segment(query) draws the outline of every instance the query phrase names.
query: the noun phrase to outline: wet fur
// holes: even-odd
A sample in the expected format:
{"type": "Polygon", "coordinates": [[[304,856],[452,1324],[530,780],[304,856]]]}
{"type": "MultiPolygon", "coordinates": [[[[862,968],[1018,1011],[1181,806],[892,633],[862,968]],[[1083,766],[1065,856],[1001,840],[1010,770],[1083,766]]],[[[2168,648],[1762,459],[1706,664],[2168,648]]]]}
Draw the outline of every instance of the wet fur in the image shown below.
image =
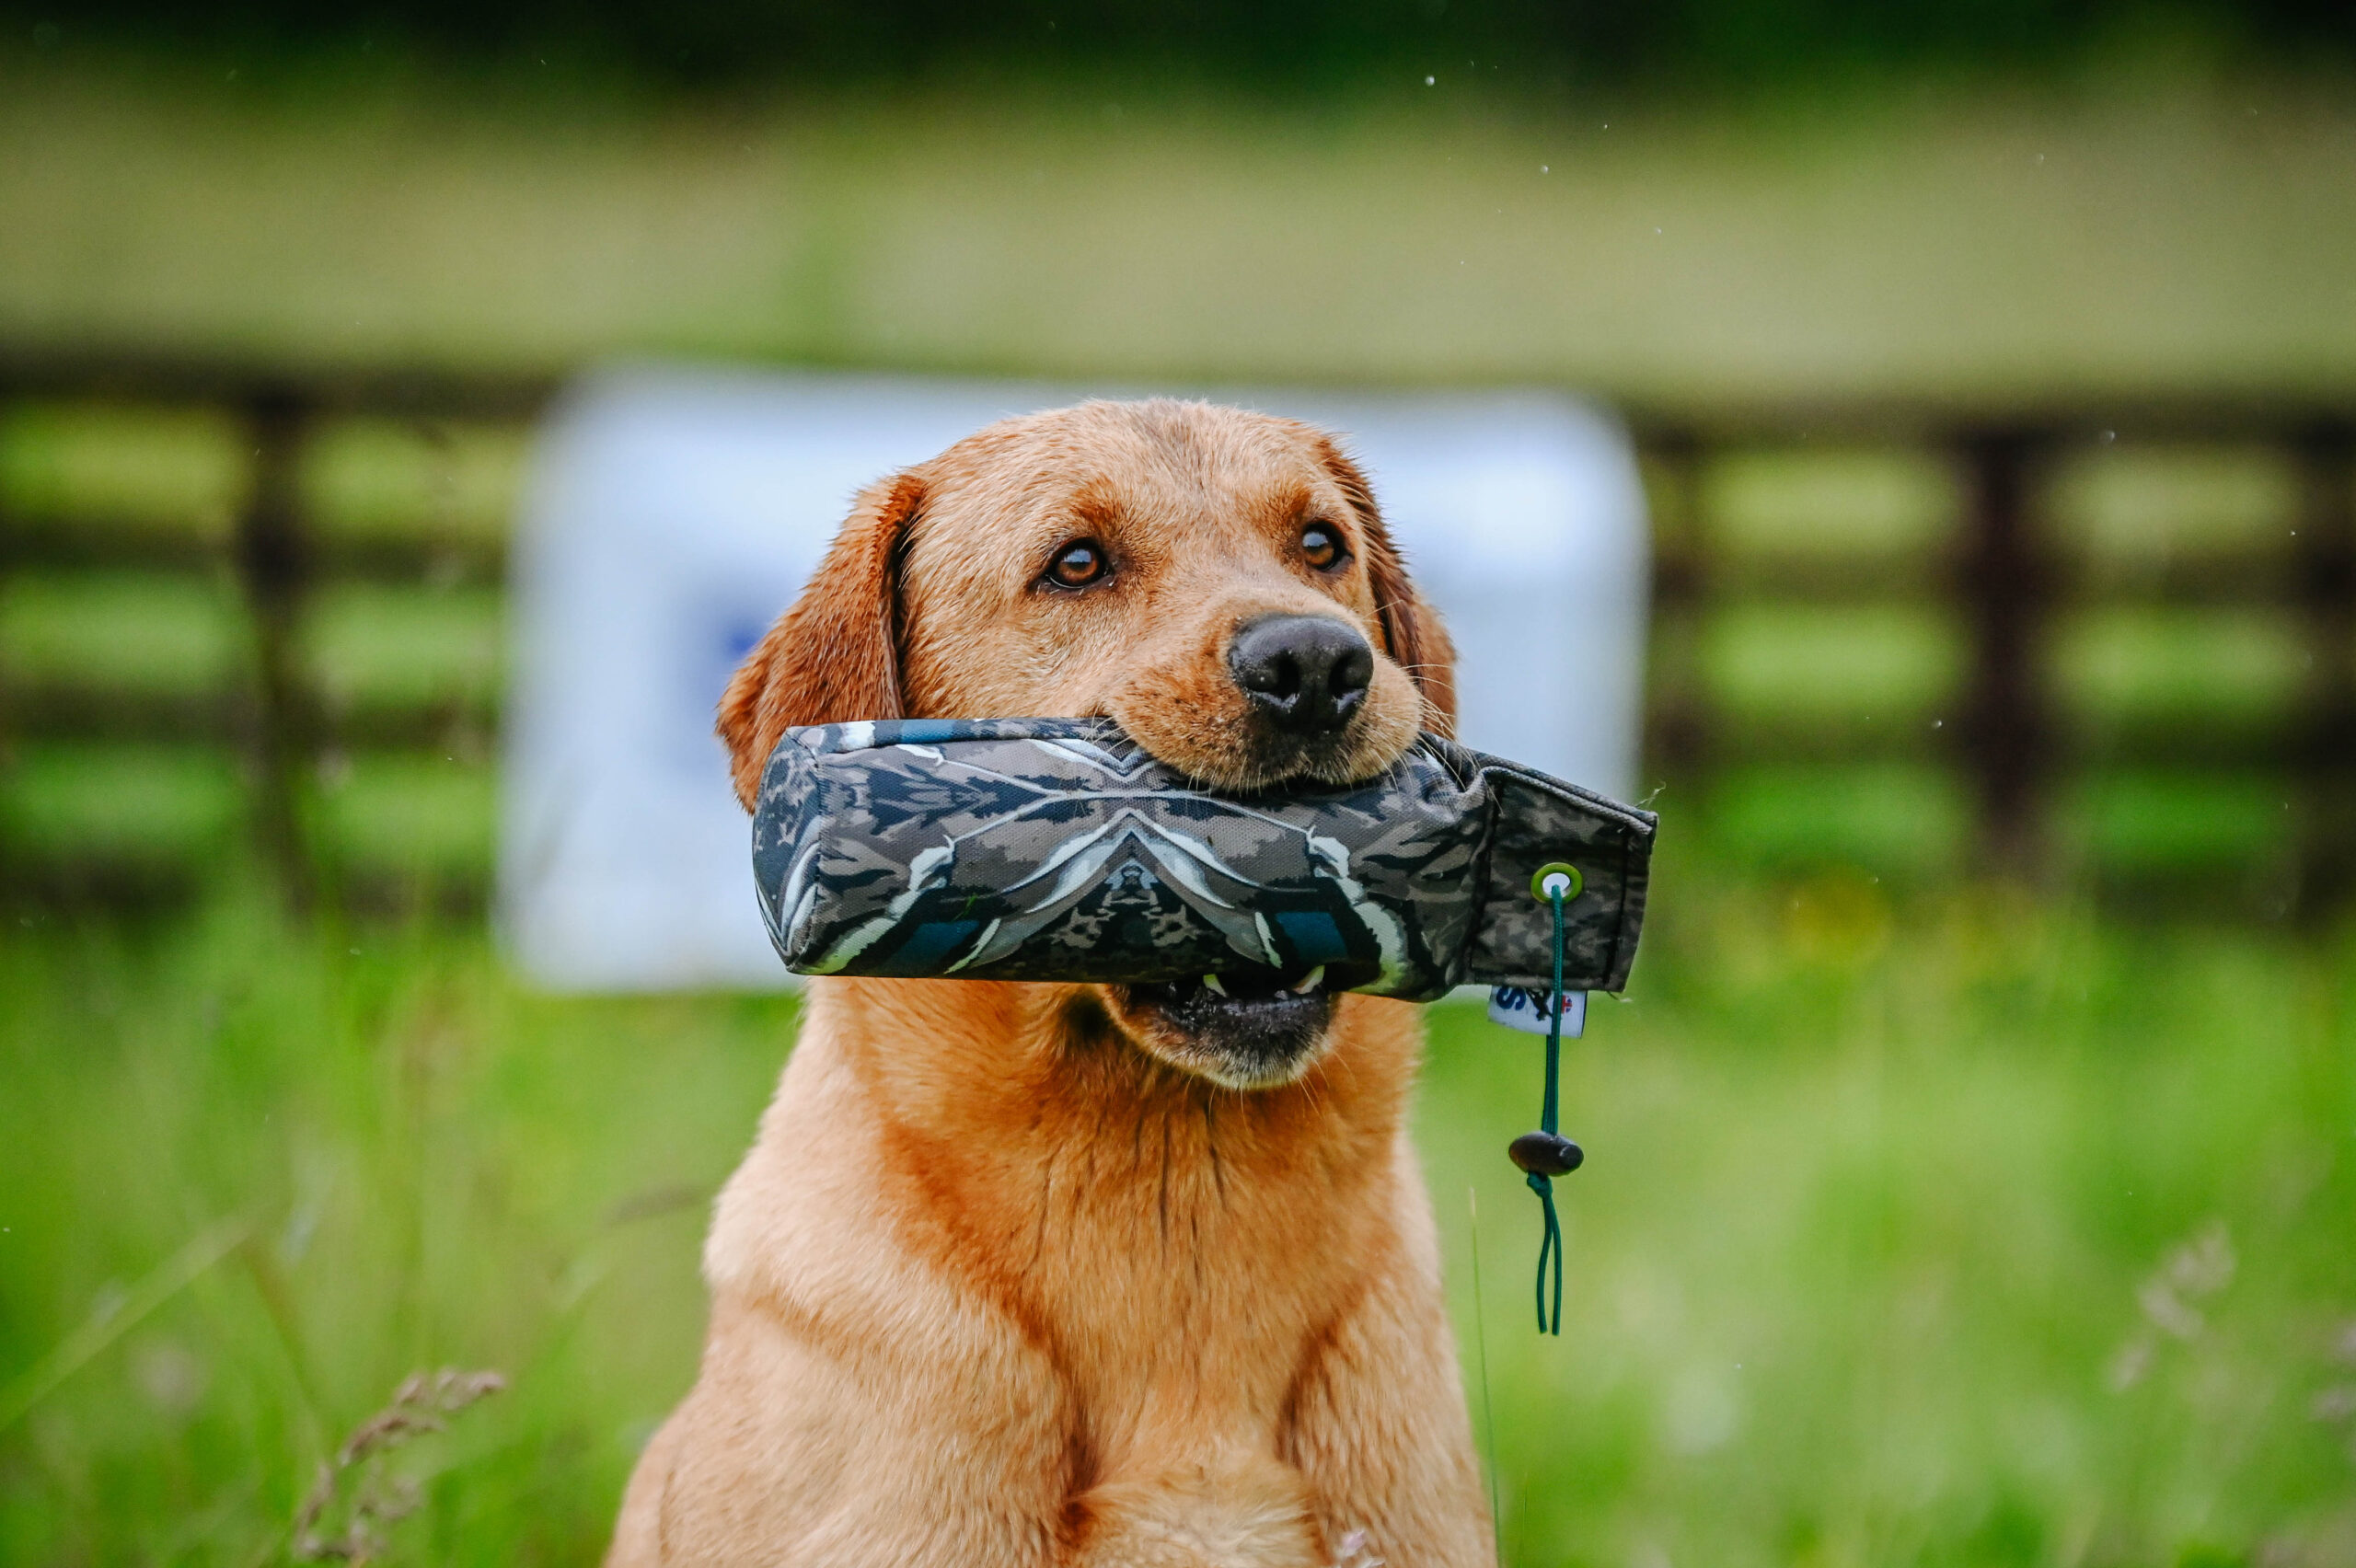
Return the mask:
{"type": "MultiPolygon", "coordinates": [[[[1245,1091],[1221,1087],[1114,987],[839,979],[814,981],[801,1038],[751,1154],[721,1196],[704,1262],[714,1302],[701,1377],[640,1460],[609,1563],[1257,1566],[1321,1568],[1352,1530],[1393,1568],[1456,1568],[1495,1562],[1439,1284],[1436,1235],[1404,1124],[1422,1029],[1412,1007],[1350,994],[1289,1082],[1245,1091]]],[[[746,661],[720,710],[739,794],[749,802],[766,755],[787,725],[887,716],[1110,713],[1163,759],[1228,786],[1371,773],[1452,710],[1446,634],[1415,595],[1362,477],[1328,438],[1304,425],[1201,404],[1093,404],[999,424],[864,493],[809,587],[746,661]],[[1236,626],[1267,612],[1337,615],[1359,624],[1382,655],[1360,720],[1333,744],[1284,750],[1253,736],[1224,654],[1236,626]],[[1115,579],[1079,595],[1036,586],[1057,542],[1085,534],[1114,548],[1115,579]],[[1353,555],[1345,571],[1321,575],[1285,554],[1305,516],[1343,525],[1353,555]]]]}

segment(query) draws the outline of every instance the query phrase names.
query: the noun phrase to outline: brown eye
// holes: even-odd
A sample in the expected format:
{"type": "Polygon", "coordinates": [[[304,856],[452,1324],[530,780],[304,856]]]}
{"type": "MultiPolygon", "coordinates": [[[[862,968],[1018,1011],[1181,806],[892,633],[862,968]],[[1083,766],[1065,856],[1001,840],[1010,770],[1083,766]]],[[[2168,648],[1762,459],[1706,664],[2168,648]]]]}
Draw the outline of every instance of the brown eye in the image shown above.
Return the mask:
{"type": "Polygon", "coordinates": [[[1067,545],[1059,550],[1049,569],[1048,579],[1057,586],[1074,589],[1087,587],[1103,579],[1107,573],[1108,564],[1103,547],[1094,540],[1080,540],[1067,545]]]}
{"type": "Polygon", "coordinates": [[[1331,526],[1322,524],[1311,524],[1303,528],[1300,537],[1300,546],[1304,559],[1313,569],[1325,570],[1336,565],[1343,559],[1343,548],[1337,533],[1331,526]]]}

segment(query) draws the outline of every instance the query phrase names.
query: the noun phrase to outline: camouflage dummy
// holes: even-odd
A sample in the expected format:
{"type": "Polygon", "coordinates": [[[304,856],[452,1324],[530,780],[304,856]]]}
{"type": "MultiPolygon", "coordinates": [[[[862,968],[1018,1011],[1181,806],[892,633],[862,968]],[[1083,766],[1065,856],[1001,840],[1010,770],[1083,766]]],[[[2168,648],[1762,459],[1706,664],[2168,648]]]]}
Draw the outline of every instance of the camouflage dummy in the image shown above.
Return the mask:
{"type": "Polygon", "coordinates": [[[765,920],[787,967],[802,974],[1072,982],[1155,982],[1231,970],[1239,961],[1293,974],[1325,964],[1330,986],[1429,1001],[1465,983],[1542,990],[1556,984],[1555,914],[1530,879],[1552,864],[1576,867],[1580,887],[1566,904],[1561,989],[1620,991],[1634,958],[1645,906],[1654,815],[1428,734],[1383,774],[1349,787],[1311,786],[1244,795],[1208,793],[1149,755],[1109,720],[1011,719],[877,721],[790,730],[767,763],[754,823],[754,865],[765,920]]]}

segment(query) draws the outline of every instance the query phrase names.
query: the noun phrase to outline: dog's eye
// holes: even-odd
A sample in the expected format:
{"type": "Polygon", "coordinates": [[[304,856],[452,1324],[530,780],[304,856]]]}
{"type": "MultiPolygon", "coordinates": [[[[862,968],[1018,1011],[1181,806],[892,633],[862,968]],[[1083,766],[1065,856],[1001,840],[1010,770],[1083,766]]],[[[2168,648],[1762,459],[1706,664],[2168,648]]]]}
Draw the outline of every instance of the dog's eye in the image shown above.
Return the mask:
{"type": "Polygon", "coordinates": [[[1056,585],[1067,588],[1082,588],[1100,581],[1107,574],[1109,568],[1103,547],[1092,540],[1080,540],[1063,546],[1049,568],[1048,577],[1056,585]]]}
{"type": "Polygon", "coordinates": [[[1311,524],[1304,527],[1300,536],[1300,546],[1303,557],[1311,567],[1321,570],[1330,569],[1340,562],[1344,556],[1341,541],[1335,530],[1324,524],[1311,524]]]}

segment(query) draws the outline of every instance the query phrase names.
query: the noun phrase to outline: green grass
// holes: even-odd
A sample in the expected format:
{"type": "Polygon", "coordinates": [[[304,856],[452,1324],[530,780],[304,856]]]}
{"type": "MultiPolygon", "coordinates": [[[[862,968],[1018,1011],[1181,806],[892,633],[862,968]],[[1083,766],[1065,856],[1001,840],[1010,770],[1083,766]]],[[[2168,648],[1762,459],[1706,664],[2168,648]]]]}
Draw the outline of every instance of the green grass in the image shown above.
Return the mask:
{"type": "Polygon", "coordinates": [[[2350,1377],[2333,1350],[2356,1305],[2349,1159],[2356,1122],[2346,988],[2328,962],[2249,937],[2108,933],[2043,911],[1962,901],[1897,916],[1871,883],[1850,876],[1721,902],[1680,931],[1629,1005],[1603,1009],[1565,1089],[1590,1152],[1568,1223],[1578,1295],[1563,1347],[1535,1344],[1517,1309],[1497,1321],[1498,1280],[1524,1289],[1530,1216],[1477,1130],[1530,1079],[1530,1053],[1471,1037],[1441,1048],[1423,1124],[1442,1195],[1481,1184],[1489,1351],[1520,1562],[2048,1563],[2249,1561],[2269,1540],[2286,1562],[2339,1561],[2356,1525],[2356,1475],[2336,1433],[2310,1419],[2315,1393],[2350,1377]],[[2154,1332],[2135,1295],[2172,1246],[2222,1224],[2240,1262],[2189,1341],[2162,1333],[2143,1376],[2116,1387],[2119,1356],[2154,1332]]]}
{"type": "MultiPolygon", "coordinates": [[[[1533,1334],[1529,1297],[1537,1215],[1501,1147],[1535,1115],[1539,1049],[1455,1008],[1438,1009],[1419,1122],[1476,1409],[1484,1345],[1508,1561],[1519,1564],[2330,1564],[2356,1551],[2356,1434],[2342,1418],[2356,1298],[2356,1042],[2346,950],[2246,932],[2121,930],[1987,894],[1895,904],[1862,875],[1727,884],[1689,858],[1665,867],[1657,931],[1628,1002],[1604,1005],[1566,1062],[1566,1121],[1590,1161],[1567,1185],[1568,1301],[1560,1342],[1533,1334]],[[2216,1241],[2154,1297],[2172,1249],[2221,1235],[2235,1265],[2220,1282],[2216,1241]],[[1483,1318],[1474,1323],[1470,1188],[1477,1190],[1483,1318]]],[[[785,998],[547,999],[518,988],[479,933],[418,928],[291,931],[235,894],[168,931],[25,924],[0,952],[0,1561],[251,1563],[274,1560],[323,1451],[419,1367],[498,1367],[513,1387],[392,1460],[424,1479],[426,1507],[391,1530],[396,1562],[585,1562],[597,1551],[636,1447],[693,1375],[703,1304],[694,1271],[705,1197],[739,1156],[791,1043],[795,1006],[785,998]],[[87,1355],[65,1376],[24,1379],[62,1344],[87,1355]]]]}

